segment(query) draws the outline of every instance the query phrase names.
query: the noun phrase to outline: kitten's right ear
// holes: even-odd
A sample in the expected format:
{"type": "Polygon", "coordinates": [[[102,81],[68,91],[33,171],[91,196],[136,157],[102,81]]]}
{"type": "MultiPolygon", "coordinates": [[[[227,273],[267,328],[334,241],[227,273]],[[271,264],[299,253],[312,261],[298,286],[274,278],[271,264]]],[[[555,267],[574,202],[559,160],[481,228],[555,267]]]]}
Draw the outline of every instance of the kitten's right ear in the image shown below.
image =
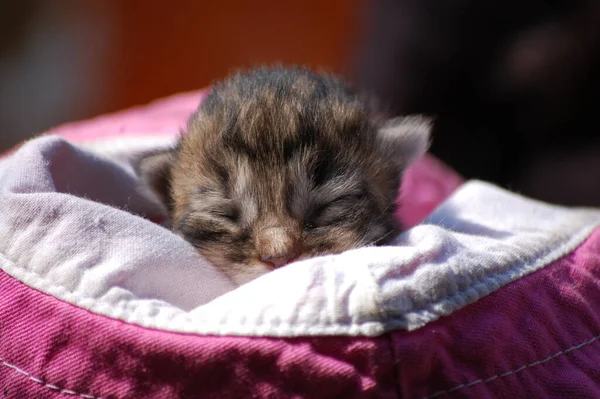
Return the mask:
{"type": "Polygon", "coordinates": [[[378,132],[378,143],[380,148],[385,155],[396,161],[399,167],[403,169],[407,167],[423,155],[428,150],[430,139],[430,135],[433,125],[433,119],[429,117],[421,115],[412,115],[391,119],[385,122],[378,132]]]}
{"type": "Polygon", "coordinates": [[[171,149],[163,151],[151,153],[144,156],[137,162],[137,174],[141,179],[170,211],[172,206],[171,189],[171,171],[175,161],[175,149],[171,149]]]}

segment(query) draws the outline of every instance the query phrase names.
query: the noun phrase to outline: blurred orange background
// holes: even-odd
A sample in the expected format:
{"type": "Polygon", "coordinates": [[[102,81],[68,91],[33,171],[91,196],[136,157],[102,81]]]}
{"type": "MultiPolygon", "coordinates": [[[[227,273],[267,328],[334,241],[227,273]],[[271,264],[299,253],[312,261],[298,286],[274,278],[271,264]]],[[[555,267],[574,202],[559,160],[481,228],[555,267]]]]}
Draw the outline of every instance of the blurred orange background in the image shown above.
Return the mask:
{"type": "Polygon", "coordinates": [[[360,0],[306,0],[295,2],[272,0],[256,0],[251,2],[236,0],[218,2],[181,0],[174,2],[151,0],[112,1],[90,0],[14,0],[0,4],[0,23],[3,31],[0,46],[0,147],[4,149],[23,139],[66,121],[84,118],[140,104],[178,92],[199,89],[226,75],[233,69],[267,63],[302,64],[347,75],[351,73],[354,49],[361,33],[364,7],[360,0]]]}
{"type": "Polygon", "coordinates": [[[346,73],[347,64],[357,33],[358,5],[356,0],[312,0],[294,1],[264,0],[252,1],[237,0],[221,2],[180,1],[176,7],[158,6],[159,1],[131,1],[114,3],[121,40],[115,44],[109,67],[113,74],[113,93],[107,108],[119,108],[178,91],[203,87],[214,79],[226,75],[232,68],[273,62],[298,63],[346,73]],[[154,7],[142,6],[150,3],[158,5],[154,7]]]}

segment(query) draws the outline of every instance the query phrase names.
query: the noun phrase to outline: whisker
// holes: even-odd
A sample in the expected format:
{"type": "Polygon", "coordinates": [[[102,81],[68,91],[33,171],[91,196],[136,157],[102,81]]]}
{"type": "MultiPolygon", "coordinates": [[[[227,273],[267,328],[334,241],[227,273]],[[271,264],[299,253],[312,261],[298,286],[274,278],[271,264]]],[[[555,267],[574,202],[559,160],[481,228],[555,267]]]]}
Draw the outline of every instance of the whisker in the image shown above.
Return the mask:
{"type": "Polygon", "coordinates": [[[363,246],[371,246],[378,242],[379,241],[383,240],[393,234],[397,233],[397,231],[393,230],[391,230],[381,237],[379,237],[370,241],[364,243],[360,245],[363,246]]]}

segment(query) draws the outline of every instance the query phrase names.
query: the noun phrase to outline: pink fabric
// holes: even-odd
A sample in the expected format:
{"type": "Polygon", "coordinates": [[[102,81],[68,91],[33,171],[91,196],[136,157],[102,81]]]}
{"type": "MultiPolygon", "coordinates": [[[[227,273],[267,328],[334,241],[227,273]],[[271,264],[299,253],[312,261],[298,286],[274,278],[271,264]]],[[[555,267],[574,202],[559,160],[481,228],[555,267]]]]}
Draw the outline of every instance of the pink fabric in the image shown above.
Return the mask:
{"type": "Polygon", "coordinates": [[[83,141],[131,135],[133,133],[141,133],[149,135],[176,134],[184,128],[189,117],[196,109],[201,100],[205,97],[205,91],[178,94],[167,98],[157,100],[149,104],[79,122],[65,124],[50,130],[47,134],[58,134],[74,141],[83,141]]]}
{"type": "Polygon", "coordinates": [[[53,398],[77,395],[84,398],[236,398],[243,397],[266,398],[303,397],[312,398],[415,398],[456,397],[491,398],[504,397],[527,398],[572,398],[600,396],[599,338],[600,322],[600,231],[596,231],[576,251],[542,270],[513,283],[452,315],[412,332],[397,332],[373,339],[352,337],[301,339],[277,339],[195,336],[154,331],[96,315],[33,290],[0,271],[0,313],[2,317],[0,340],[0,386],[5,387],[8,398],[53,398]]]}
{"type": "Polygon", "coordinates": [[[465,308],[413,332],[396,332],[392,334],[394,356],[397,361],[397,377],[400,384],[403,398],[534,398],[600,398],[600,280],[600,230],[596,230],[575,252],[541,270],[510,284],[465,308]]]}
{"type": "Polygon", "coordinates": [[[405,174],[402,183],[401,192],[398,200],[399,206],[395,216],[399,218],[405,227],[411,227],[423,220],[430,213],[459,186],[463,183],[462,178],[447,166],[429,154],[425,156],[409,168],[405,174]]]}
{"type": "Polygon", "coordinates": [[[162,332],[139,327],[96,315],[33,290],[0,271],[0,313],[1,317],[0,352],[0,387],[5,387],[8,398],[53,398],[74,395],[85,398],[145,398],[149,399],[204,398],[288,398],[292,397],[319,398],[395,398],[394,368],[387,338],[366,339],[360,338],[272,339],[196,336],[162,332]]]}

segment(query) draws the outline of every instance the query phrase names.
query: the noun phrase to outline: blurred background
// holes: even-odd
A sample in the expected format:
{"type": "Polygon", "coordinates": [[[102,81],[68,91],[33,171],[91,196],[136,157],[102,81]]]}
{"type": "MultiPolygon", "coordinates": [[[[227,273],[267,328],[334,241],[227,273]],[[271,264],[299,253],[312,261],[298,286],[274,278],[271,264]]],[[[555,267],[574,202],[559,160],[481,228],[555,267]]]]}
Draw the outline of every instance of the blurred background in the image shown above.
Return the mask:
{"type": "Polygon", "coordinates": [[[431,152],[467,178],[484,179],[535,198],[567,205],[600,205],[600,137],[596,131],[596,106],[600,93],[600,2],[593,0],[457,0],[449,3],[430,0],[305,0],[298,2],[274,0],[233,0],[217,2],[182,0],[171,2],[152,0],[0,0],[0,151],[58,124],[122,109],[176,93],[203,88],[236,68],[276,62],[302,64],[343,75],[378,98],[390,114],[427,113],[437,118],[431,152]]]}
{"type": "Polygon", "coordinates": [[[202,1],[180,0],[172,2],[153,0],[0,0],[0,147],[4,149],[22,138],[42,131],[62,122],[88,117],[140,104],[179,92],[199,89],[226,75],[234,68],[274,62],[299,63],[343,73],[356,45],[359,27],[363,18],[360,0],[304,0],[300,2],[273,0],[254,0],[202,1]]]}

